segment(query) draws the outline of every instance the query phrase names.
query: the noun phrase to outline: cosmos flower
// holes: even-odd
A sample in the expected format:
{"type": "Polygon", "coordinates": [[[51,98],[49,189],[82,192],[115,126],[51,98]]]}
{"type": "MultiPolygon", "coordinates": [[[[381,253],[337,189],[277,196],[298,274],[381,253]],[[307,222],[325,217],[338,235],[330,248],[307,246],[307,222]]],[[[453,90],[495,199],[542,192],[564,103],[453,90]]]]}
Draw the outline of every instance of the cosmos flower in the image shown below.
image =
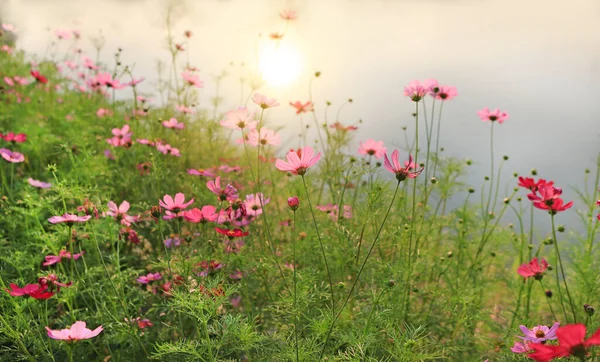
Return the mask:
{"type": "Polygon", "coordinates": [[[381,159],[387,151],[383,145],[383,141],[376,141],[372,139],[367,139],[364,143],[360,142],[359,154],[375,156],[377,159],[381,159]]]}
{"type": "Polygon", "coordinates": [[[286,157],[287,161],[281,160],[276,160],[276,168],[281,171],[288,172],[298,175],[304,175],[310,167],[314,166],[319,160],[321,156],[320,152],[315,156],[313,156],[314,152],[310,146],[305,146],[304,148],[298,151],[291,150],[287,153],[286,157]]]}
{"type": "Polygon", "coordinates": [[[57,330],[52,330],[46,326],[47,334],[50,338],[58,340],[64,340],[68,342],[92,338],[96,336],[103,331],[103,327],[100,326],[93,330],[86,328],[86,322],[80,321],[76,321],[71,327],[67,329],[57,330]]]}

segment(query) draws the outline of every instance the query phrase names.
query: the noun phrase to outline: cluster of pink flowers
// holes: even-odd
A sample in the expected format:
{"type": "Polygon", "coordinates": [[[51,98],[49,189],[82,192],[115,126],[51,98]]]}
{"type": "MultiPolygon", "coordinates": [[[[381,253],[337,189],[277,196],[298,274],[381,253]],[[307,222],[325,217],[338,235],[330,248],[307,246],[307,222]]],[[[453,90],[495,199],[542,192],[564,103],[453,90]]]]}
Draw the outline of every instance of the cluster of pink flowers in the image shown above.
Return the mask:
{"type": "Polygon", "coordinates": [[[450,100],[457,96],[458,94],[455,86],[449,86],[439,85],[438,81],[434,79],[428,79],[422,82],[415,80],[411,81],[404,89],[404,95],[409,97],[413,102],[418,102],[424,98],[428,94],[435,99],[443,101],[450,100]]]}
{"type": "MultiPolygon", "coordinates": [[[[333,221],[337,221],[339,217],[339,205],[335,204],[328,203],[327,205],[320,205],[316,206],[317,209],[324,212],[328,214],[333,221]]],[[[351,219],[353,215],[352,212],[352,207],[349,205],[343,205],[343,209],[342,218],[347,219],[351,219]]]]}

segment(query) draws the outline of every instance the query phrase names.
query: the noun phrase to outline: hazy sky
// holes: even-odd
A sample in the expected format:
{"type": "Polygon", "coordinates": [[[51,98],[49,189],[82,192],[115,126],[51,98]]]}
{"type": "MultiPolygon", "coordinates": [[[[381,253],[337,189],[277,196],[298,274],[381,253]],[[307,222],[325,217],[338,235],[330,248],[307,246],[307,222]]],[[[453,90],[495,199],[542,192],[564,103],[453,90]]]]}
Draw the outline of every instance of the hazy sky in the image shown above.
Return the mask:
{"type": "MultiPolygon", "coordinates": [[[[341,121],[347,124],[363,119],[359,129],[359,139],[372,138],[384,140],[389,149],[404,144],[401,126],[413,127],[410,115],[414,105],[401,94],[405,84],[414,79],[436,78],[443,84],[456,85],[460,97],[445,104],[441,142],[448,155],[473,159],[477,164],[469,181],[478,187],[489,166],[489,125],[480,122],[475,112],[486,106],[509,111],[510,119],[496,129],[495,146],[498,157],[507,153],[511,158],[505,171],[525,173],[536,167],[541,177],[552,179],[565,188],[565,199],[573,199],[576,195],[567,189],[569,185],[581,185],[584,167],[594,168],[594,160],[600,149],[600,0],[322,0],[284,1],[264,0],[186,1],[176,11],[174,34],[180,38],[185,29],[194,32],[189,53],[191,63],[201,69],[201,77],[205,82],[204,97],[214,95],[214,83],[210,80],[231,62],[253,64],[267,34],[285,29],[277,13],[284,9],[298,10],[298,20],[289,25],[283,42],[298,53],[301,67],[299,79],[284,86],[265,85],[260,91],[280,100],[283,105],[270,114],[271,123],[298,125],[298,120],[287,101],[308,100],[308,79],[317,69],[323,73],[313,84],[313,96],[322,115],[325,100],[333,101],[333,111],[349,97],[355,101],[341,112],[341,121]]],[[[167,59],[165,48],[165,1],[3,0],[0,10],[5,22],[14,23],[20,30],[19,47],[33,53],[43,53],[49,38],[46,28],[79,29],[85,39],[102,31],[107,41],[102,60],[109,64],[116,47],[122,47],[124,63],[136,63],[136,75],[154,79],[156,59],[167,59]]],[[[237,75],[227,79],[224,85],[226,100],[221,110],[225,111],[240,104],[237,75]]],[[[94,49],[86,40],[84,49],[94,49]]],[[[281,149],[297,145],[295,140],[281,149]]]]}

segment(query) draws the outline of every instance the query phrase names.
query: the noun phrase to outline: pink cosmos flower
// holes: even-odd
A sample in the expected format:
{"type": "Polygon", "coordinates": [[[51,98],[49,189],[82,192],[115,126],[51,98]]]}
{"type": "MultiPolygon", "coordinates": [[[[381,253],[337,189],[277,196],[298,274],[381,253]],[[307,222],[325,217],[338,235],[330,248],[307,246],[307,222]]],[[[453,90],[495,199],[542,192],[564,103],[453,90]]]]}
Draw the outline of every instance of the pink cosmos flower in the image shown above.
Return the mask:
{"type": "Polygon", "coordinates": [[[63,223],[72,224],[77,222],[79,223],[88,221],[91,217],[91,215],[81,216],[66,213],[61,216],[53,216],[48,219],[49,222],[53,224],[63,223]]]}
{"type": "Polygon", "coordinates": [[[218,177],[216,179],[208,181],[206,185],[209,189],[211,191],[216,195],[217,195],[220,201],[229,201],[234,202],[238,197],[238,193],[236,188],[230,184],[227,184],[223,189],[221,186],[220,179],[222,178],[218,177]]]}
{"type": "Polygon", "coordinates": [[[256,93],[253,97],[253,102],[259,106],[263,109],[266,109],[274,107],[279,106],[279,104],[275,99],[269,98],[267,96],[256,93]]]}
{"type": "Polygon", "coordinates": [[[60,251],[58,256],[53,255],[49,255],[45,256],[45,262],[41,265],[46,266],[48,266],[53,265],[59,263],[64,259],[70,259],[77,260],[83,255],[84,251],[80,253],[73,254],[72,257],[70,252],[63,249],[63,250],[60,251]]]}
{"type": "Polygon", "coordinates": [[[314,166],[319,160],[321,156],[320,152],[315,156],[313,156],[314,152],[310,146],[306,146],[302,149],[297,151],[292,150],[287,153],[286,157],[287,161],[281,160],[276,160],[276,168],[280,170],[280,171],[289,172],[296,175],[304,175],[310,167],[314,166]]]}
{"type": "Polygon", "coordinates": [[[50,338],[58,340],[64,340],[68,342],[75,341],[92,338],[96,336],[103,331],[103,327],[100,326],[93,330],[86,328],[86,322],[82,321],[77,321],[68,329],[56,330],[52,330],[48,327],[45,327],[47,331],[47,334],[50,338]]]}
{"type": "Polygon", "coordinates": [[[194,74],[187,71],[186,71],[182,73],[182,78],[186,81],[188,85],[198,87],[196,88],[201,88],[203,87],[203,83],[199,78],[199,76],[194,74]]]}
{"type": "Polygon", "coordinates": [[[530,347],[529,348],[529,343],[528,341],[524,341],[522,342],[515,342],[513,346],[510,349],[512,352],[521,354],[522,353],[526,353],[532,351],[530,347]]]}
{"type": "Polygon", "coordinates": [[[91,79],[92,86],[98,87],[101,86],[105,86],[109,88],[120,89],[124,88],[126,86],[123,84],[121,84],[119,80],[115,78],[113,79],[110,73],[106,72],[102,73],[103,72],[99,72],[93,79],[91,79]]]}
{"type": "Polygon", "coordinates": [[[385,168],[391,172],[396,174],[396,179],[400,182],[404,181],[407,177],[413,179],[420,175],[424,168],[424,167],[417,171],[409,171],[415,168],[413,161],[412,155],[409,155],[409,160],[405,163],[405,167],[400,166],[399,158],[399,154],[398,150],[393,150],[391,157],[391,162],[388,158],[387,152],[384,156],[384,164],[385,168]]]}
{"type": "Polygon", "coordinates": [[[242,130],[247,128],[252,129],[256,128],[258,122],[254,120],[254,112],[250,112],[246,107],[238,107],[238,109],[229,111],[225,114],[225,118],[219,122],[220,124],[225,127],[233,129],[238,129],[242,130]]]}
{"type": "Polygon", "coordinates": [[[216,176],[214,169],[210,168],[212,169],[188,169],[187,172],[188,174],[196,176],[201,176],[205,177],[212,178],[216,176]]]}
{"type": "Polygon", "coordinates": [[[123,201],[118,207],[113,201],[109,201],[108,206],[109,211],[105,213],[106,216],[110,216],[114,218],[123,225],[130,226],[134,222],[139,221],[137,216],[126,215],[131,205],[127,201],[123,201]]]}
{"type": "Polygon", "coordinates": [[[248,136],[248,142],[250,145],[257,146],[260,144],[264,146],[269,145],[278,146],[281,142],[280,136],[272,130],[262,127],[259,132],[255,129],[251,130],[248,136]]]}
{"type": "Polygon", "coordinates": [[[224,165],[219,166],[218,170],[224,173],[238,172],[242,170],[241,166],[235,165],[237,166],[230,166],[226,164],[222,164],[224,165]]]}
{"type": "Polygon", "coordinates": [[[132,78],[130,82],[127,83],[128,86],[134,87],[138,85],[140,83],[146,80],[145,79],[144,77],[143,77],[137,78],[139,79],[132,78]]]}
{"type": "Polygon", "coordinates": [[[8,32],[16,33],[18,30],[13,24],[3,23],[1,26],[2,29],[8,32]]]}
{"type": "Polygon", "coordinates": [[[159,200],[159,205],[165,209],[176,213],[185,209],[195,201],[192,199],[186,203],[185,200],[185,195],[182,193],[177,193],[174,198],[168,194],[163,196],[163,200],[159,200]]]}
{"type": "Polygon", "coordinates": [[[409,83],[409,85],[404,88],[404,95],[409,97],[413,102],[419,102],[427,93],[431,91],[431,83],[427,84],[423,84],[416,80],[414,80],[409,83]]]}
{"type": "Polygon", "coordinates": [[[56,29],[55,32],[55,34],[59,40],[60,39],[69,40],[71,37],[71,32],[67,31],[68,30],[56,29]]]}
{"type": "Polygon", "coordinates": [[[435,98],[439,100],[445,101],[450,100],[456,97],[458,94],[456,87],[452,86],[439,86],[438,90],[435,94],[435,98]]]}
{"type": "Polygon", "coordinates": [[[524,337],[519,336],[518,338],[520,338],[526,341],[536,343],[543,343],[549,340],[556,340],[557,338],[556,332],[560,325],[560,322],[557,322],[550,327],[539,325],[529,330],[526,326],[522,325],[520,327],[521,331],[524,333],[524,337]]]}
{"type": "Polygon", "coordinates": [[[196,110],[193,108],[189,108],[184,105],[177,105],[176,108],[176,110],[185,114],[192,114],[196,113],[196,110]]]}
{"type": "Polygon", "coordinates": [[[115,157],[114,156],[109,149],[106,149],[104,152],[104,156],[107,158],[111,160],[115,160],[115,157]]]}
{"type": "Polygon", "coordinates": [[[155,142],[152,141],[147,139],[136,139],[136,142],[140,144],[147,145],[153,147],[155,146],[155,142]]]}
{"type": "Polygon", "coordinates": [[[36,187],[46,189],[52,187],[52,184],[37,180],[31,179],[33,178],[28,178],[27,181],[30,185],[36,187]]]}
{"type": "Polygon", "coordinates": [[[163,121],[162,124],[164,127],[168,128],[179,129],[183,129],[185,126],[186,125],[182,122],[178,122],[176,118],[173,117],[167,121],[163,121]]]}
{"type": "Polygon", "coordinates": [[[487,106],[485,108],[477,112],[478,115],[482,121],[491,121],[493,122],[498,121],[499,124],[503,124],[504,121],[509,118],[509,117],[508,113],[500,111],[499,109],[496,109],[492,111],[489,110],[487,106]]]}
{"type": "Polygon", "coordinates": [[[568,209],[573,206],[573,201],[569,201],[566,205],[561,197],[562,189],[557,187],[552,186],[547,184],[543,184],[538,186],[538,190],[539,196],[534,192],[528,195],[528,198],[533,201],[533,205],[538,209],[547,210],[553,214],[555,214],[560,211],[564,211],[568,209]]]}
{"type": "Polygon", "coordinates": [[[132,142],[131,138],[132,134],[130,131],[130,127],[127,123],[121,128],[113,128],[112,130],[113,138],[107,139],[107,143],[115,147],[124,146],[122,147],[127,147],[131,146],[132,142]]]}
{"type": "MultiPolygon", "coordinates": [[[[329,203],[326,205],[320,205],[316,206],[317,209],[321,211],[326,212],[333,221],[337,221],[339,217],[339,205],[335,204],[336,205],[329,203]]],[[[352,213],[352,209],[351,205],[343,205],[343,215],[342,213],[343,218],[347,219],[351,219],[353,215],[352,213]]]]}
{"type": "Polygon", "coordinates": [[[89,69],[90,70],[97,70],[98,68],[95,64],[93,60],[86,56],[83,56],[83,65],[84,67],[89,69]]]}
{"type": "Polygon", "coordinates": [[[141,276],[137,278],[137,281],[141,284],[147,284],[153,281],[161,280],[162,278],[161,274],[158,272],[154,273],[149,273],[145,276],[141,276]]]}
{"type": "Polygon", "coordinates": [[[247,210],[251,210],[251,215],[256,216],[262,214],[262,207],[270,202],[270,198],[265,198],[263,194],[259,192],[260,193],[246,195],[245,206],[247,210]]]}
{"type": "Polygon", "coordinates": [[[105,116],[109,116],[112,115],[112,111],[109,110],[104,108],[99,108],[96,113],[97,117],[102,118],[105,116]]]}
{"type": "Polygon", "coordinates": [[[181,155],[179,149],[175,148],[168,144],[164,144],[157,141],[156,146],[157,150],[162,153],[166,155],[171,155],[176,157],[180,157],[181,155]]]}
{"type": "Polygon", "coordinates": [[[535,257],[528,263],[521,265],[517,270],[518,274],[526,278],[533,277],[537,280],[541,280],[543,277],[543,273],[547,270],[548,266],[547,262],[543,257],[541,260],[541,265],[538,261],[539,258],[535,257]]]}
{"type": "Polygon", "coordinates": [[[290,102],[289,104],[296,109],[296,113],[297,115],[303,113],[311,112],[314,111],[314,106],[312,102],[308,101],[304,104],[299,101],[295,101],[297,102],[290,102]]]}
{"type": "Polygon", "coordinates": [[[216,207],[209,205],[204,205],[201,209],[195,208],[188,210],[183,213],[183,217],[188,221],[195,223],[201,223],[212,222],[216,221],[218,217],[218,213],[216,211],[216,207]]]}
{"type": "Polygon", "coordinates": [[[288,21],[296,20],[297,18],[297,12],[293,10],[284,10],[279,13],[279,15],[280,17],[285,20],[288,21]]]}
{"type": "Polygon", "coordinates": [[[383,141],[376,141],[372,139],[367,139],[364,143],[360,142],[359,154],[368,155],[374,156],[378,159],[381,159],[386,152],[386,149],[383,145],[383,141]]]}
{"type": "Polygon", "coordinates": [[[20,153],[15,151],[15,152],[11,151],[8,149],[3,148],[1,149],[0,150],[0,156],[10,163],[19,163],[24,162],[25,158],[23,154],[20,153]]]}

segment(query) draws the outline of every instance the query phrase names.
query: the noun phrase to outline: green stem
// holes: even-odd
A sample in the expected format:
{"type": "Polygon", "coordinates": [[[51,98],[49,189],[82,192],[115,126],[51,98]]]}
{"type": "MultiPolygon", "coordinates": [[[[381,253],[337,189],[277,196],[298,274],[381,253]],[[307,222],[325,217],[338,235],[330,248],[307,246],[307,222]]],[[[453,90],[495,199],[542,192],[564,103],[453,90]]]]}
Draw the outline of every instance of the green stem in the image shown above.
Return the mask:
{"type": "MultiPolygon", "coordinates": [[[[555,249],[563,281],[564,286],[566,290],[574,320],[575,323],[577,323],[577,318],[574,307],[572,298],[566,280],[561,256],[559,251],[557,238],[556,233],[554,217],[554,213],[551,213],[552,233],[554,241],[555,249]]],[[[558,281],[558,270],[557,272],[557,283],[558,281]]]]}

